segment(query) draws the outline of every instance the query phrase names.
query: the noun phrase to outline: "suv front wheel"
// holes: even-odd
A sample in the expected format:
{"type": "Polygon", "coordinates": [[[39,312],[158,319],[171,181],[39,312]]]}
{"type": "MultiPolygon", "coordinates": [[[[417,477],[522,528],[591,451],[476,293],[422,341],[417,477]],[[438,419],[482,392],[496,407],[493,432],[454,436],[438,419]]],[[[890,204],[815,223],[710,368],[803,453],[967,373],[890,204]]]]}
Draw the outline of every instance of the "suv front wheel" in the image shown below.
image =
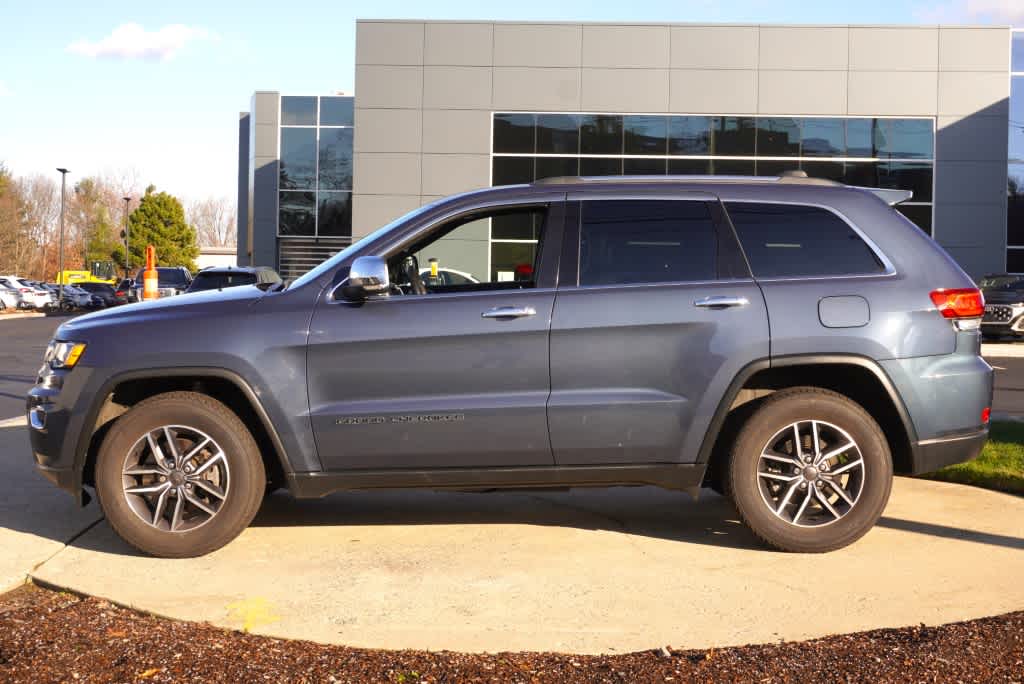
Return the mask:
{"type": "Polygon", "coordinates": [[[859,405],[838,393],[818,388],[804,387],[780,390],[766,399],[744,424],[736,440],[727,471],[727,490],[741,518],[762,541],[779,550],[798,552],[823,552],[842,548],[863,536],[878,520],[887,504],[892,482],[892,462],[888,444],[876,421],[859,405]]]}
{"type": "Polygon", "coordinates": [[[202,555],[225,545],[244,530],[258,511],[266,486],[264,467],[256,442],[236,414],[221,403],[205,395],[191,392],[170,392],[144,400],[120,417],[106,435],[97,458],[95,477],[98,499],[110,524],[121,537],[140,550],[159,557],[189,557],[202,555]]]}

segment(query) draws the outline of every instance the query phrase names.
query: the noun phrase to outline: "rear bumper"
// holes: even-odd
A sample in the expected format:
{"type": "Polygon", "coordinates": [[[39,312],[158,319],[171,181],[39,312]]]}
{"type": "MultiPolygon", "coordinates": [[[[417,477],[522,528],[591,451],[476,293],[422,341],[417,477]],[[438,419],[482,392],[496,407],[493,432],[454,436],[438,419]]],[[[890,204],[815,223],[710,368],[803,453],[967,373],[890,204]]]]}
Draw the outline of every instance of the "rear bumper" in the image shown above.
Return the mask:
{"type": "Polygon", "coordinates": [[[933,472],[943,467],[971,460],[979,456],[989,435],[989,429],[985,428],[968,433],[947,437],[920,441],[915,444],[912,475],[917,475],[933,472]]]}

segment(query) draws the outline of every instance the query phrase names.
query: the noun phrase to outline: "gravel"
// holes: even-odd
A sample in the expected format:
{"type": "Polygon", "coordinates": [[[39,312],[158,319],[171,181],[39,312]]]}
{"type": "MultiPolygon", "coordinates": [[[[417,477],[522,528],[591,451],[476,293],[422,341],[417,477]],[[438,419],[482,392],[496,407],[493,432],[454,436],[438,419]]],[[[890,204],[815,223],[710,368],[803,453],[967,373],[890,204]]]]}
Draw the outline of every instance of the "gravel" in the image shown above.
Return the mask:
{"type": "Polygon", "coordinates": [[[549,653],[468,654],[452,652],[396,651],[370,650],[270,638],[198,624],[165,619],[114,606],[108,602],[27,585],[0,596],[0,682],[280,682],[584,682],[1024,682],[1024,612],[940,626],[885,629],[808,641],[704,650],[674,650],[667,646],[625,655],[584,656],[549,653]]]}

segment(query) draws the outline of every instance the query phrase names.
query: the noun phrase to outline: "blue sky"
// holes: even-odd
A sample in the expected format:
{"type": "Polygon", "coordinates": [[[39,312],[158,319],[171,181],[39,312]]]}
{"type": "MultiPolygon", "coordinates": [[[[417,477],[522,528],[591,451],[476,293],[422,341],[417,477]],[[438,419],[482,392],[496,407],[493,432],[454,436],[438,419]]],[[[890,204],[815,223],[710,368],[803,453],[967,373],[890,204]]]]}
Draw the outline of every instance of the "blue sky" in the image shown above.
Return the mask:
{"type": "Polygon", "coordinates": [[[56,166],[67,166],[75,177],[134,168],[142,185],[150,183],[182,197],[234,196],[237,161],[237,117],[256,88],[301,93],[321,93],[353,89],[354,23],[356,18],[389,18],[624,21],[846,23],[1024,23],[1024,0],[860,0],[853,2],[790,0],[647,0],[643,2],[603,2],[595,0],[519,0],[507,3],[434,0],[430,4],[392,0],[360,3],[317,0],[291,0],[235,2],[184,0],[162,3],[132,2],[50,2],[16,3],[6,0],[0,10],[0,160],[16,173],[53,173],[56,166]]]}

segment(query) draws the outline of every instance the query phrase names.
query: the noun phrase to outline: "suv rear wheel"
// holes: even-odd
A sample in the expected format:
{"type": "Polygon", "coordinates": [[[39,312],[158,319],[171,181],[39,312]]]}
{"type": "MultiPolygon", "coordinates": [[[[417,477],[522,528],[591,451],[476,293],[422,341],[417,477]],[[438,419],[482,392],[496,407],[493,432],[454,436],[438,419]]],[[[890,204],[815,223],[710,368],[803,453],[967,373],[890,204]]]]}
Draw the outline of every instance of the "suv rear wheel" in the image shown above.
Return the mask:
{"type": "Polygon", "coordinates": [[[781,390],[768,397],[744,424],[736,440],[727,470],[727,490],[742,519],[762,541],[780,550],[799,552],[824,552],[841,548],[859,539],[878,521],[889,498],[892,480],[891,452],[879,426],[861,406],[838,393],[818,388],[804,387],[781,390]]]}
{"type": "Polygon", "coordinates": [[[189,392],[175,392],[158,395],[139,403],[117,420],[106,436],[98,454],[95,479],[99,501],[110,524],[121,537],[140,550],[160,557],[188,557],[202,555],[225,545],[245,529],[257,512],[266,486],[264,468],[257,445],[237,415],[221,403],[205,395],[189,392]]]}

